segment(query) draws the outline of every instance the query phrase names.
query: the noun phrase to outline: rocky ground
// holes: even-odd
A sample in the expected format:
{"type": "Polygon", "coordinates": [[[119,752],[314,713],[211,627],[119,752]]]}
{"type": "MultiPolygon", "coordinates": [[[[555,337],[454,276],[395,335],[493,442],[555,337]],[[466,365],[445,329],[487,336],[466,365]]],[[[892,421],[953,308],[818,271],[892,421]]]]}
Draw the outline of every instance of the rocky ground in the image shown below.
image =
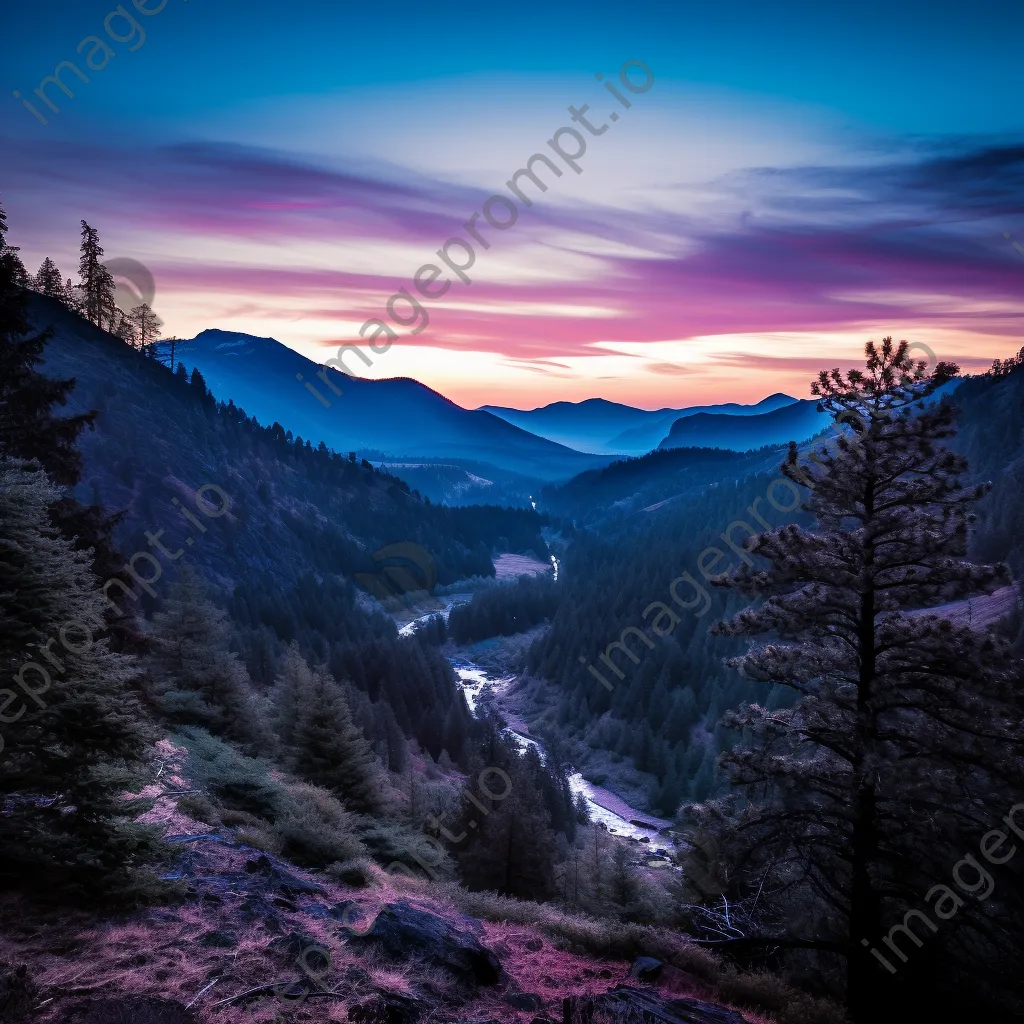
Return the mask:
{"type": "Polygon", "coordinates": [[[741,1024],[762,1018],[673,993],[685,976],[654,958],[630,963],[572,953],[535,928],[467,916],[444,892],[382,874],[368,887],[357,889],[317,877],[214,833],[172,836],[181,849],[178,874],[187,886],[187,899],[175,906],[108,919],[84,913],[37,913],[10,897],[0,907],[3,932],[0,942],[0,1020],[61,1024],[175,1024],[269,1022],[285,1014],[290,1021],[358,1021],[388,1024],[460,1022],[522,1024],[600,1020],[605,1010],[619,1014],[606,1019],[697,1024],[741,1024]]]}
{"type": "Polygon", "coordinates": [[[348,882],[315,874],[242,843],[233,828],[212,829],[178,811],[174,796],[160,795],[149,819],[163,822],[178,855],[168,879],[181,887],[181,897],[164,906],[120,914],[39,908],[12,894],[0,899],[0,1022],[18,1024],[264,1024],[274,1021],[348,1021],[375,1024],[594,1024],[613,1021],[651,1024],[760,1024],[773,1019],[790,1024],[838,1024],[834,1010],[797,995],[776,979],[764,980],[728,968],[678,934],[566,915],[551,906],[518,902],[385,872],[375,867],[348,882]],[[774,1018],[740,1006],[773,1008],[774,1018]]]}

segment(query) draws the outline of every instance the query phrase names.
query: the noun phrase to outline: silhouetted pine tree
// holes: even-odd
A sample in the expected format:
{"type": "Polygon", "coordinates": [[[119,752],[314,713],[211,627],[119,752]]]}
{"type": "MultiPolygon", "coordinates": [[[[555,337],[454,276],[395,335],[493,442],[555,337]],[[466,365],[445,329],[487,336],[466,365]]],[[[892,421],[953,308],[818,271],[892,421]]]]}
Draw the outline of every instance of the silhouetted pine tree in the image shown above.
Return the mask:
{"type": "Polygon", "coordinates": [[[135,894],[140,868],[158,852],[157,830],[134,821],[144,805],[122,795],[141,788],[141,759],[152,737],[132,687],[140,672],[132,659],[109,650],[109,641],[101,638],[105,602],[88,567],[88,555],[78,551],[49,524],[47,514],[58,493],[38,468],[0,457],[0,671],[5,679],[24,683],[37,697],[16,688],[17,699],[4,702],[3,746],[0,765],[0,882],[64,897],[97,899],[135,894]]]}
{"type": "Polygon", "coordinates": [[[139,341],[136,327],[132,320],[119,309],[115,309],[108,327],[109,332],[123,341],[132,348],[140,348],[139,341]]]}
{"type": "Polygon", "coordinates": [[[99,327],[111,326],[116,310],[114,299],[114,284],[113,277],[101,261],[104,251],[100,245],[97,230],[81,220],[81,251],[79,267],[80,284],[83,298],[83,315],[99,327]]]}
{"type": "Polygon", "coordinates": [[[43,295],[65,301],[65,288],[61,273],[53,261],[48,257],[42,262],[34,280],[34,289],[43,295]]]}
{"type": "Polygon", "coordinates": [[[160,336],[160,321],[148,304],[144,303],[132,308],[129,318],[138,340],[138,346],[144,350],[160,336]]]}
{"type": "MultiPolygon", "coordinates": [[[[51,331],[33,332],[27,309],[28,292],[17,282],[17,268],[8,257],[0,254],[0,452],[14,458],[39,460],[51,481],[69,488],[79,481],[82,459],[75,445],[82,428],[92,426],[96,412],[66,417],[53,416],[53,407],[65,405],[75,385],[74,379],[55,379],[38,372],[51,331]]],[[[108,514],[98,505],[84,506],[70,495],[59,495],[50,511],[51,520],[78,550],[92,550],[93,571],[103,581],[119,573],[123,560],[114,546],[111,533],[122,516],[108,514]]],[[[123,640],[127,628],[122,624],[116,627],[118,640],[123,640]]],[[[6,224],[0,207],[0,226],[6,224]]]]}
{"type": "Polygon", "coordinates": [[[6,218],[6,212],[0,203],[0,281],[12,284],[20,288],[26,287],[28,283],[28,275],[20,258],[17,254],[20,247],[8,245],[6,237],[8,228],[6,218]]]}
{"type": "MultiPolygon", "coordinates": [[[[53,405],[64,405],[75,384],[74,379],[59,380],[44,376],[35,369],[43,361],[43,352],[52,332],[48,330],[33,333],[27,312],[28,293],[18,283],[13,259],[0,251],[0,450],[13,457],[39,460],[55,483],[73,486],[78,480],[81,468],[81,457],[74,444],[84,426],[93,424],[95,413],[59,418],[52,416],[53,405]]],[[[0,207],[0,249],[6,222],[0,207]]]]}
{"type": "MultiPolygon", "coordinates": [[[[891,1010],[890,976],[868,951],[908,910],[935,911],[923,898],[957,861],[968,838],[995,826],[1021,792],[1021,712],[1010,681],[1007,647],[993,636],[920,611],[944,602],[992,589],[1006,580],[1004,568],[964,562],[971,505],[986,489],[961,485],[967,464],[940,444],[955,432],[949,404],[920,403],[958,369],[941,363],[930,376],[889,339],[866,347],[867,371],[822,372],[813,389],[829,412],[862,420],[863,430],[802,466],[793,447],[782,471],[791,481],[812,486],[808,506],[818,521],[815,533],[790,525],[759,536],[750,550],[771,565],[747,567],[725,584],[767,600],[717,627],[722,634],[773,637],[732,662],[748,680],[784,686],[797,698],[791,707],[770,711],[754,704],[725,716],[725,724],[743,731],[744,742],[722,756],[723,769],[749,802],[719,822],[708,807],[703,818],[720,833],[719,847],[756,884],[766,876],[778,902],[806,909],[795,932],[772,943],[828,951],[845,958],[848,1002],[856,1020],[877,1020],[883,1003],[891,1010]]],[[[1015,939],[1005,920],[976,911],[977,903],[960,911],[955,927],[934,938],[918,923],[917,930],[949,953],[945,972],[960,964],[980,978],[1015,939]]],[[[913,959],[917,948],[903,937],[913,959]]]]}

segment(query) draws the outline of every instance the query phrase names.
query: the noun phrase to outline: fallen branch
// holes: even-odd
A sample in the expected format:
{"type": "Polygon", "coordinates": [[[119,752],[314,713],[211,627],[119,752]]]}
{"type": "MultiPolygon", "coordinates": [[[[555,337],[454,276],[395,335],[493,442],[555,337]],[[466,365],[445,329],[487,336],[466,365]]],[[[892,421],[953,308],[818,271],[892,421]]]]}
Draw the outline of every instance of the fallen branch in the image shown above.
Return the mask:
{"type": "Polygon", "coordinates": [[[216,978],[202,989],[185,1007],[187,1009],[192,1007],[204,993],[214,986],[221,979],[216,978]]]}
{"type": "Polygon", "coordinates": [[[95,991],[112,984],[114,979],[110,979],[110,980],[102,982],[96,985],[86,986],[82,986],[74,988],[70,988],[66,990],[68,994],[73,995],[88,993],[95,991]]]}
{"type": "Polygon", "coordinates": [[[275,987],[272,983],[271,985],[263,985],[221,1000],[211,1005],[212,1008],[242,1000],[256,995],[272,993],[275,987]]]}

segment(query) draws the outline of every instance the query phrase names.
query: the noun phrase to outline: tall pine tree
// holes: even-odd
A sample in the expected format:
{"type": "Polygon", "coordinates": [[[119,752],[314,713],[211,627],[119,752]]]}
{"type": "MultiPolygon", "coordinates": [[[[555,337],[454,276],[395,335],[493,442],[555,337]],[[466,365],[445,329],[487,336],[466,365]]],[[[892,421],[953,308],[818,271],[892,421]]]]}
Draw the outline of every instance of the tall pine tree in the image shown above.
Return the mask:
{"type": "Polygon", "coordinates": [[[354,722],[342,689],[324,669],[316,669],[307,676],[300,676],[298,695],[299,705],[294,727],[291,756],[291,765],[295,772],[308,782],[330,790],[351,810],[371,814],[380,810],[384,804],[382,772],[362,732],[354,722]]]}
{"type": "Polygon", "coordinates": [[[65,296],[65,289],[61,273],[52,260],[47,256],[41,265],[35,277],[34,284],[35,290],[44,295],[64,302],[65,296]]]}
{"type": "Polygon", "coordinates": [[[192,566],[182,565],[161,610],[155,614],[149,630],[153,648],[154,691],[159,708],[170,720],[183,724],[198,725],[236,740],[255,744],[266,740],[266,730],[246,670],[230,648],[231,632],[225,613],[208,599],[201,581],[192,566]]]}
{"type": "Polygon", "coordinates": [[[96,413],[60,418],[52,416],[51,407],[65,404],[75,384],[74,379],[59,380],[44,376],[35,368],[42,362],[44,349],[52,334],[50,330],[34,331],[28,317],[28,294],[18,281],[16,257],[5,252],[6,217],[0,207],[0,451],[12,457],[38,460],[55,483],[71,486],[77,482],[81,468],[81,458],[74,444],[85,425],[92,425],[96,413]]]}
{"type": "Polygon", "coordinates": [[[848,1004],[856,1020],[874,1020],[895,997],[888,974],[869,951],[887,936],[902,940],[899,961],[917,956],[918,940],[898,930],[906,921],[939,950],[946,948],[944,973],[969,963],[979,977],[992,969],[984,960],[1013,938],[1003,921],[972,902],[939,939],[907,911],[937,913],[924,899],[983,830],[994,827],[1021,793],[1021,708],[1013,691],[1005,643],[926,611],[936,605],[996,588],[1005,578],[1004,568],[964,562],[971,506],[986,488],[962,484],[967,464],[941,444],[954,433],[954,412],[948,403],[924,402],[958,368],[940,363],[930,376],[908,356],[906,343],[885,339],[880,348],[868,343],[866,371],[822,373],[813,388],[823,407],[848,421],[859,418],[863,430],[815,454],[815,464],[802,464],[793,446],[782,471],[791,482],[812,488],[807,506],[818,521],[814,533],[791,524],[759,536],[749,550],[763,560],[720,582],[766,600],[717,628],[722,634],[769,637],[732,662],[750,681],[783,686],[794,695],[790,706],[772,711],[754,704],[726,716],[725,723],[743,732],[744,742],[722,756],[722,766],[745,800],[722,820],[705,809],[704,819],[732,864],[781,903],[778,919],[791,921],[791,933],[770,936],[771,945],[822,950],[844,958],[848,1004]]]}
{"type": "Polygon", "coordinates": [[[83,296],[85,317],[101,328],[105,326],[110,327],[115,317],[116,307],[114,300],[114,282],[111,273],[101,262],[104,251],[100,244],[97,230],[81,220],[81,251],[79,267],[80,284],[83,296]]]}
{"type": "Polygon", "coordinates": [[[6,237],[8,229],[5,210],[0,204],[0,281],[21,288],[27,287],[29,279],[24,266],[18,254],[20,247],[9,245],[6,237]]]}
{"type": "Polygon", "coordinates": [[[148,304],[144,303],[132,308],[129,319],[135,331],[139,349],[146,350],[148,346],[155,342],[160,335],[160,321],[148,304]]]}
{"type": "Polygon", "coordinates": [[[134,691],[139,672],[132,658],[111,652],[108,640],[102,638],[104,601],[84,553],[75,550],[48,522],[48,511],[58,493],[36,466],[0,457],[0,674],[13,689],[3,691],[3,740],[0,765],[0,884],[71,898],[106,898],[138,892],[146,861],[160,850],[154,829],[135,820],[144,805],[123,796],[142,787],[142,757],[152,737],[134,691]]]}
{"type": "MultiPolygon", "coordinates": [[[[65,405],[75,385],[74,379],[55,379],[38,372],[45,348],[52,334],[51,330],[34,330],[29,318],[28,293],[19,282],[17,257],[0,253],[0,453],[14,458],[39,461],[52,482],[69,487],[77,483],[81,472],[81,457],[76,447],[77,437],[86,426],[92,426],[95,412],[63,417],[54,416],[53,407],[65,405]]],[[[67,493],[58,496],[50,512],[51,520],[79,550],[91,550],[93,570],[103,580],[120,573],[123,560],[113,544],[112,532],[121,515],[109,515],[98,505],[84,506],[67,493]]],[[[0,246],[2,250],[6,220],[0,207],[0,246]]],[[[131,630],[124,622],[116,628],[119,642],[131,630]]]]}

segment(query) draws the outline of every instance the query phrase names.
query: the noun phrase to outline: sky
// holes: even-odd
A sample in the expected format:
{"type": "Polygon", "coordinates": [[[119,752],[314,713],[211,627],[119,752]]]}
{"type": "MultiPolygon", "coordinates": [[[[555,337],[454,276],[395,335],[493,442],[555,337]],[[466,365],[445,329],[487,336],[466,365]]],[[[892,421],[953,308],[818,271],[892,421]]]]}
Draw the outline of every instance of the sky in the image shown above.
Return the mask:
{"type": "Polygon", "coordinates": [[[347,353],[343,365],[367,377],[413,376],[462,405],[533,406],[598,397],[651,409],[762,398],[780,390],[802,398],[820,368],[857,365],[868,339],[907,338],[974,373],[1024,346],[1024,7],[1016,0],[845,2],[410,4],[273,3],[268,0],[53,0],[6,9],[0,133],[0,199],[30,271],[49,255],[67,277],[76,277],[80,219],[97,228],[108,258],[136,259],[152,271],[164,334],[187,338],[211,327],[273,337],[321,363],[358,342],[370,365],[347,353]],[[543,192],[523,175],[516,196],[506,184],[535,153],[543,192]],[[71,99],[53,83],[34,93],[61,61],[71,99]]]}

